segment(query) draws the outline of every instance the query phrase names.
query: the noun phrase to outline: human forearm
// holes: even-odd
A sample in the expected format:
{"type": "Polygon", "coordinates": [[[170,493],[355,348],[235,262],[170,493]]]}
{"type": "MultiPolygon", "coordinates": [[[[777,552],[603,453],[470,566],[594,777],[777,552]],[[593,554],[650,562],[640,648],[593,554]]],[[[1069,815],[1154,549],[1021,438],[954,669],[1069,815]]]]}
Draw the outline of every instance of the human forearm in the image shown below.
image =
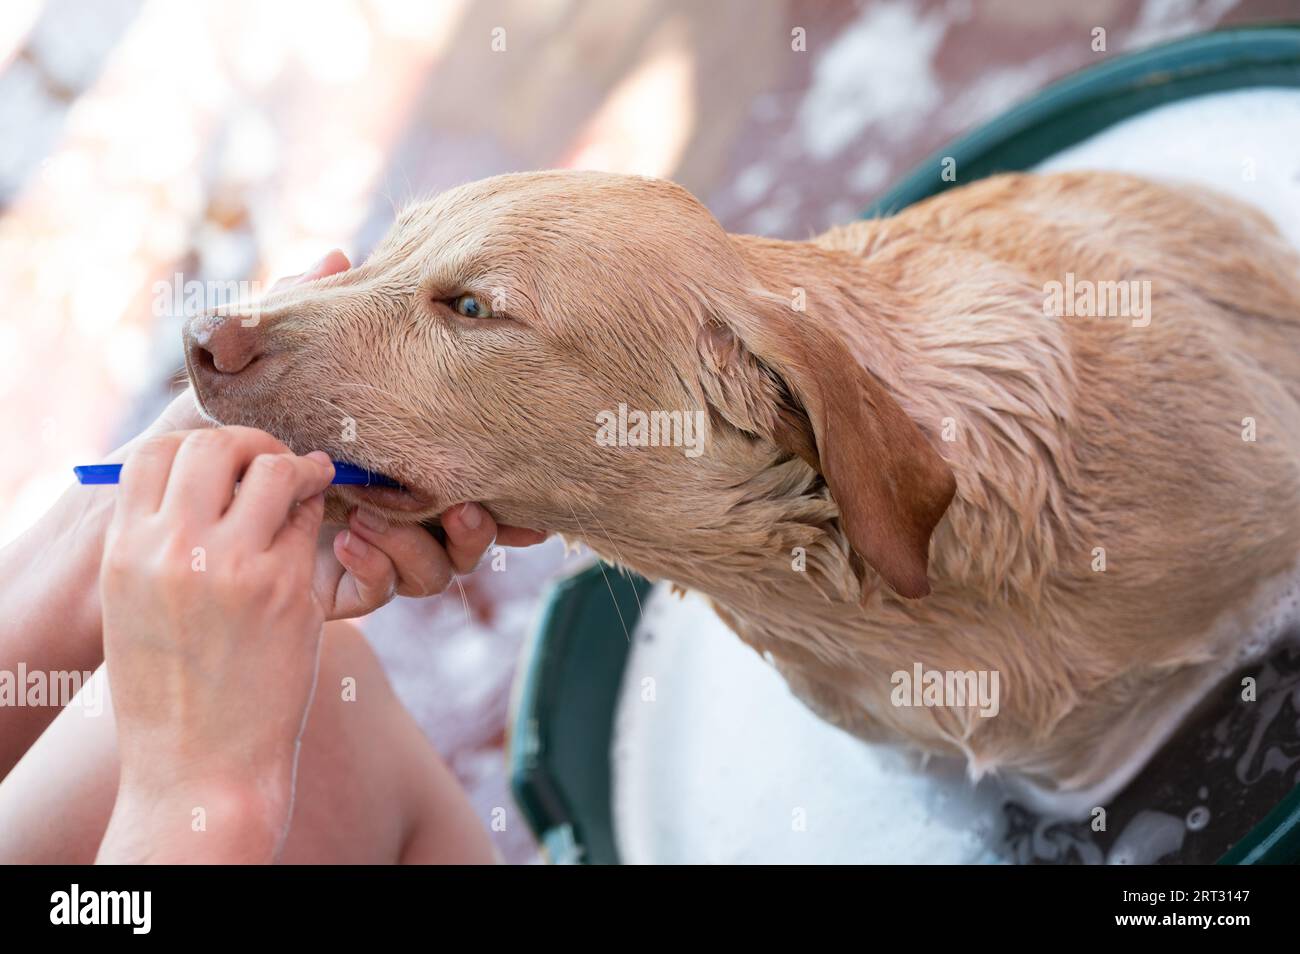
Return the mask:
{"type": "Polygon", "coordinates": [[[72,487],[38,522],[0,552],[0,578],[11,582],[0,590],[0,670],[10,673],[14,692],[23,695],[0,708],[0,777],[4,776],[69,700],[55,697],[52,688],[71,684],[50,674],[93,672],[103,661],[98,576],[104,536],[111,510],[111,498],[72,487]],[[48,689],[38,695],[17,679],[23,671],[48,689]]]}
{"type": "MultiPolygon", "coordinates": [[[[0,670],[18,675],[20,668],[48,680],[51,673],[90,673],[103,662],[101,605],[98,581],[106,532],[117,494],[113,488],[71,485],[38,522],[0,552],[0,579],[7,581],[0,593],[0,670]]],[[[46,699],[42,705],[0,708],[0,778],[4,777],[56,715],[67,699],[46,699]]],[[[203,424],[189,390],[179,394],[145,432],[108,454],[102,461],[121,463],[147,438],[174,430],[203,424]]]]}

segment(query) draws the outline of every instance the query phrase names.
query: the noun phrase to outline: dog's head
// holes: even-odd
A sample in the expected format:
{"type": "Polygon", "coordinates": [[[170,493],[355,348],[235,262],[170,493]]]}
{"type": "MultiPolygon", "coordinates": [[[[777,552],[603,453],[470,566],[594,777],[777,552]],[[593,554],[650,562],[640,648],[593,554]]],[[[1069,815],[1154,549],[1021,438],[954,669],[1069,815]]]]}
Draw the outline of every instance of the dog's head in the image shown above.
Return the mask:
{"type": "Polygon", "coordinates": [[[925,595],[928,539],[953,494],[953,475],[887,390],[812,313],[791,310],[787,296],[762,288],[733,240],[688,192],[666,181],[590,173],[553,172],[498,177],[460,187],[405,211],[363,266],[274,294],[255,308],[197,317],[186,327],[186,361],[203,409],[216,420],[264,428],[300,452],[318,449],[396,478],[407,490],[344,489],[346,502],[367,504],[402,520],[424,520],[459,501],[480,500],[503,522],[587,535],[612,525],[670,548],[678,535],[725,529],[692,525],[700,511],[689,502],[737,485],[776,462],[798,455],[822,475],[840,510],[842,530],[855,551],[903,596],[925,595]]]}

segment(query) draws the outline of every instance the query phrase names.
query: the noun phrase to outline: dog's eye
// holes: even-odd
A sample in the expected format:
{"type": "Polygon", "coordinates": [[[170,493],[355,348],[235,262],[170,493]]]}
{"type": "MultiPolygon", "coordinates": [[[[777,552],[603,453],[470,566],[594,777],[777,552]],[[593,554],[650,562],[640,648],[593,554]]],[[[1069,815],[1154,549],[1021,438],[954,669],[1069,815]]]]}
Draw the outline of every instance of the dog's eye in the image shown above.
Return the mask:
{"type": "Polygon", "coordinates": [[[473,294],[466,294],[458,297],[451,302],[451,308],[464,317],[477,319],[492,318],[494,315],[489,305],[473,294]]]}

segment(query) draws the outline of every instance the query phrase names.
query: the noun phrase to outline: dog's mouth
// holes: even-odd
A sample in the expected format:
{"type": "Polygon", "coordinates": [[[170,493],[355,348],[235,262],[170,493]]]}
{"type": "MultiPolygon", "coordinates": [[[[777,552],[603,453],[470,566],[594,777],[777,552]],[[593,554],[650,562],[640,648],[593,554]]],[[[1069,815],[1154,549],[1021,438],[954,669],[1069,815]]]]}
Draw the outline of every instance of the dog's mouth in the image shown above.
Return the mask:
{"type": "Polygon", "coordinates": [[[416,487],[409,481],[384,471],[353,463],[345,458],[335,457],[341,465],[340,470],[348,467],[365,470],[370,481],[363,483],[338,484],[333,488],[347,502],[358,505],[363,504],[373,509],[404,514],[425,514],[436,511],[436,501],[433,495],[416,487]]]}
{"type": "MultiPolygon", "coordinates": [[[[301,447],[325,452],[338,464],[369,476],[371,482],[334,484],[330,489],[331,493],[351,508],[363,505],[378,512],[403,516],[408,522],[413,515],[417,520],[436,517],[449,504],[441,502],[434,493],[423,489],[394,470],[386,469],[384,465],[372,464],[344,451],[282,432],[280,428],[267,428],[259,419],[247,420],[242,416],[227,414],[218,415],[209,407],[202,389],[196,383],[194,389],[197,404],[202,415],[218,425],[240,423],[253,427],[261,427],[278,437],[298,453],[307,452],[301,447]]],[[[359,477],[352,474],[353,481],[359,477]]]]}
{"type": "Polygon", "coordinates": [[[433,506],[433,498],[419,491],[405,486],[394,487],[375,485],[363,486],[345,485],[334,488],[346,499],[357,504],[365,503],[375,509],[394,511],[405,513],[418,513],[430,510],[433,506]]]}
{"type": "MultiPolygon", "coordinates": [[[[329,489],[347,511],[358,508],[374,511],[399,523],[419,523],[441,543],[446,544],[446,536],[438,516],[445,507],[439,505],[437,497],[432,493],[421,490],[385,472],[370,468],[364,468],[373,479],[370,483],[356,484],[335,484],[329,489]]],[[[359,467],[344,458],[331,454],[337,465],[359,467]]],[[[335,519],[343,520],[342,514],[338,514],[335,519]]]]}
{"type": "MultiPolygon", "coordinates": [[[[318,448],[326,453],[336,465],[331,490],[332,494],[350,503],[364,503],[377,510],[388,510],[409,513],[426,509],[434,503],[433,494],[423,491],[411,481],[385,466],[362,462],[358,456],[341,452],[331,447],[318,448]]],[[[285,440],[291,448],[302,441],[285,440]]]]}
{"type": "Polygon", "coordinates": [[[382,482],[365,485],[340,485],[333,488],[349,506],[361,506],[388,514],[415,515],[415,519],[444,546],[447,538],[438,518],[441,509],[432,495],[412,488],[394,478],[380,472],[370,471],[373,475],[398,486],[387,486],[382,482]]]}

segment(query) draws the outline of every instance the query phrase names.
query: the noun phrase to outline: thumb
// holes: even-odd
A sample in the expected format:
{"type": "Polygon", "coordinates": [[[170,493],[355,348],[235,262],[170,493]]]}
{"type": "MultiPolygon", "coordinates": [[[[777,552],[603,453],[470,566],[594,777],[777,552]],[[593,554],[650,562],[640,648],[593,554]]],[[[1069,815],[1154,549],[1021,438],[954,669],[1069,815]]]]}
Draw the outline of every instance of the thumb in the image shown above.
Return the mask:
{"type": "Polygon", "coordinates": [[[305,272],[278,280],[273,287],[273,290],[309,282],[345,271],[351,267],[351,263],[345,254],[339,249],[333,249],[305,272]]]}
{"type": "Polygon", "coordinates": [[[398,573],[390,557],[377,547],[368,543],[356,533],[349,529],[338,534],[333,540],[333,553],[344,571],[337,581],[331,618],[345,618],[365,614],[387,603],[397,593],[398,573]]]}

